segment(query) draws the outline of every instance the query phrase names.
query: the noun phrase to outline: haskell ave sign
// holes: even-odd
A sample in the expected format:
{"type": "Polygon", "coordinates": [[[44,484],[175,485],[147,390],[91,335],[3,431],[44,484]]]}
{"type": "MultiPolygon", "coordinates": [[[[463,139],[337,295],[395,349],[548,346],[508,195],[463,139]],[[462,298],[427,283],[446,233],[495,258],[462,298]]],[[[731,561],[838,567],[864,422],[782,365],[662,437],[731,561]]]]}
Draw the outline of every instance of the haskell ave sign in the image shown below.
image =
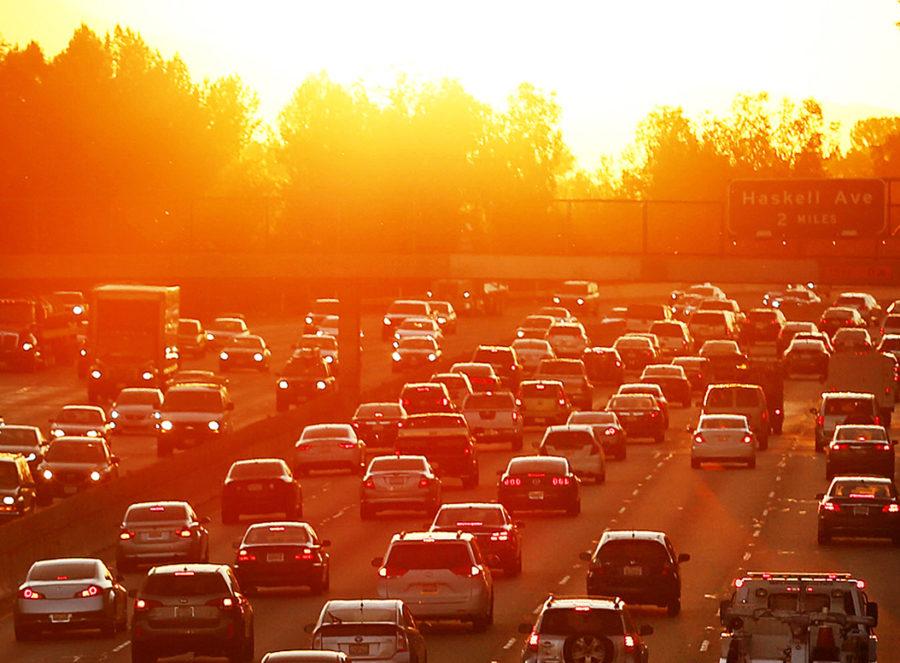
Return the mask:
{"type": "Polygon", "coordinates": [[[734,180],[729,187],[728,228],[731,234],[743,238],[788,238],[792,239],[815,238],[872,238],[883,232],[886,227],[886,188],[883,180],[867,179],[795,179],[791,180],[734,180]]]}

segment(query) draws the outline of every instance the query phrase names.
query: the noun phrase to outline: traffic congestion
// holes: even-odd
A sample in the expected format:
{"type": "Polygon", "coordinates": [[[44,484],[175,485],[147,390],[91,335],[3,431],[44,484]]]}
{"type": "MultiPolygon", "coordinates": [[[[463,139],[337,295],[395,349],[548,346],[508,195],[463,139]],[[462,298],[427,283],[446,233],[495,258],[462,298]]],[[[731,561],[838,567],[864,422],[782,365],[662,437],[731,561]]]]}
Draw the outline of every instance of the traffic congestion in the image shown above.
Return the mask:
{"type": "Polygon", "coordinates": [[[105,285],[54,308],[51,297],[0,301],[0,310],[43,309],[42,323],[4,351],[42,356],[42,366],[6,359],[0,435],[4,532],[61,509],[71,500],[102,500],[160,462],[182,477],[116,514],[118,529],[93,529],[90,520],[71,523],[90,534],[78,549],[31,559],[0,622],[7,660],[131,660],[136,663],[186,655],[225,657],[232,661],[512,661],[569,663],[710,660],[726,661],[889,661],[900,609],[894,592],[900,529],[891,420],[900,377],[893,345],[900,306],[883,293],[837,292],[827,299],[811,284],[772,289],[697,284],[662,294],[604,299],[593,281],[569,281],[547,294],[436,300],[433,292],[396,301],[362,320],[363,401],[340,408],[339,301],[321,298],[295,319],[255,325],[239,312],[210,319],[180,318],[179,287],[105,285]],[[283,434],[276,440],[242,438],[260,419],[283,434]],[[214,458],[207,467],[184,466],[191,458],[214,458]]]}

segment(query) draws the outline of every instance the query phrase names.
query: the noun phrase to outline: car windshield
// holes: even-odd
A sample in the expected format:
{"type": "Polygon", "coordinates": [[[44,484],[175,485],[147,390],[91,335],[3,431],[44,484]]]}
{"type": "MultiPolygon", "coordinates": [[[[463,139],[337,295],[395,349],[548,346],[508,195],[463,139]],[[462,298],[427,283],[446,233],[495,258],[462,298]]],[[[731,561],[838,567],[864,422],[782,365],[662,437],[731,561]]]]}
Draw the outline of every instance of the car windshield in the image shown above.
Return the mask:
{"type": "Polygon", "coordinates": [[[354,416],[358,418],[398,418],[402,416],[402,410],[398,404],[388,403],[383,404],[363,404],[358,407],[354,416]]]}
{"type": "Polygon", "coordinates": [[[832,488],[831,496],[836,497],[870,499],[889,499],[895,497],[896,493],[893,484],[886,482],[870,483],[870,482],[850,480],[840,480],[835,482],[832,488]]]}
{"type": "Polygon", "coordinates": [[[435,524],[440,527],[458,527],[501,526],[505,524],[502,511],[498,508],[470,507],[454,507],[452,508],[442,508],[437,516],[435,524]]]}
{"type": "Polygon", "coordinates": [[[180,321],[178,325],[178,334],[187,335],[198,334],[200,331],[200,325],[199,321],[180,321]]]}
{"type": "Polygon", "coordinates": [[[179,572],[162,574],[158,573],[148,575],[141,592],[146,595],[172,597],[186,597],[212,595],[230,594],[224,578],[217,573],[198,573],[191,571],[177,571],[179,572]]]}
{"type": "Polygon", "coordinates": [[[386,457],[382,458],[376,458],[371,461],[369,468],[369,473],[388,472],[425,472],[426,468],[426,463],[424,459],[420,458],[401,458],[386,457]]]}
{"type": "Polygon", "coordinates": [[[401,330],[423,330],[434,331],[434,324],[432,320],[428,319],[407,319],[397,328],[401,330]]]}
{"type": "Polygon", "coordinates": [[[567,474],[568,469],[566,460],[562,458],[555,458],[545,457],[543,458],[523,458],[511,460],[507,469],[507,473],[514,475],[534,473],[561,475],[567,474]]]}
{"type": "Polygon", "coordinates": [[[830,398],[826,400],[824,408],[824,415],[851,415],[856,414],[871,415],[874,409],[872,400],[867,398],[830,398]]]}
{"type": "Polygon", "coordinates": [[[583,330],[579,327],[572,325],[560,325],[551,327],[548,333],[552,336],[575,337],[581,337],[583,334],[583,330]]]}
{"type": "Polygon", "coordinates": [[[588,425],[615,425],[619,423],[617,417],[614,412],[591,411],[580,411],[571,413],[568,422],[569,424],[588,425]]]}
{"type": "Polygon", "coordinates": [[[653,399],[649,396],[627,395],[618,395],[611,398],[608,404],[608,409],[635,410],[650,410],[655,409],[655,404],[653,399]]]}
{"type": "Polygon", "coordinates": [[[887,436],[883,427],[866,426],[838,426],[835,431],[835,439],[841,440],[878,441],[887,441],[887,436]]]}
{"type": "Polygon", "coordinates": [[[845,294],[838,297],[836,304],[848,307],[858,307],[866,305],[866,297],[859,295],[845,294]]]}
{"type": "Polygon", "coordinates": [[[57,416],[55,421],[59,423],[93,424],[103,422],[103,415],[101,411],[85,409],[63,409],[57,416]]]}
{"type": "Polygon", "coordinates": [[[245,327],[243,321],[234,319],[216,319],[210,326],[210,330],[214,332],[242,332],[245,327]]]}
{"type": "Polygon", "coordinates": [[[652,342],[647,338],[631,336],[627,337],[621,337],[615,341],[614,346],[618,351],[639,350],[650,352],[653,348],[652,342]]]}
{"type": "Polygon", "coordinates": [[[552,350],[547,342],[539,339],[518,339],[513,342],[512,346],[517,352],[528,351],[537,351],[549,353],[552,350]]]}
{"type": "Polygon", "coordinates": [[[239,337],[232,340],[229,345],[230,348],[253,349],[258,350],[263,348],[263,344],[260,338],[249,336],[239,337]]]}
{"type": "Polygon", "coordinates": [[[514,409],[514,403],[513,396],[509,393],[475,393],[467,397],[464,404],[464,409],[470,410],[481,409],[514,409]]]}
{"type": "Polygon", "coordinates": [[[17,468],[15,462],[2,461],[4,462],[0,462],[0,488],[13,488],[19,486],[19,477],[17,468]]]}
{"type": "Polygon", "coordinates": [[[732,356],[740,354],[739,346],[734,341],[708,341],[703,344],[699,354],[704,357],[719,356],[732,356]]]}
{"type": "Polygon", "coordinates": [[[116,399],[116,405],[157,405],[160,399],[157,392],[150,390],[122,390],[116,399]]]}
{"type": "Polygon", "coordinates": [[[724,324],[725,317],[721,311],[699,311],[693,315],[691,319],[691,324],[720,325],[724,324]]]}
{"type": "Polygon", "coordinates": [[[222,397],[218,391],[184,390],[172,389],[167,393],[164,404],[164,410],[168,412],[194,412],[221,413],[224,408],[222,397]]]}
{"type": "Polygon", "coordinates": [[[298,349],[309,348],[309,349],[332,350],[337,350],[337,340],[333,337],[326,335],[321,336],[303,337],[298,344],[298,349]]]}
{"type": "Polygon", "coordinates": [[[528,316],[523,322],[521,326],[523,328],[547,330],[554,322],[554,318],[547,316],[528,316]]]}
{"type": "Polygon", "coordinates": [[[577,282],[564,282],[560,290],[560,294],[585,295],[589,293],[589,287],[587,283],[577,282]]]}
{"type": "Polygon", "coordinates": [[[104,462],[106,458],[103,447],[100,443],[79,441],[75,442],[60,441],[52,443],[46,455],[47,461],[53,463],[63,462],[84,463],[100,463],[104,462]]]}
{"type": "Polygon", "coordinates": [[[854,317],[855,309],[845,308],[830,308],[824,312],[823,317],[826,319],[851,319],[854,317]]]}
{"type": "Polygon", "coordinates": [[[778,314],[774,311],[753,309],[748,314],[749,321],[756,323],[777,323],[778,319],[778,314]]]}
{"type": "Polygon", "coordinates": [[[670,322],[656,322],[651,325],[650,332],[655,334],[658,336],[668,336],[683,337],[683,328],[678,323],[670,322]]]}
{"type": "Polygon", "coordinates": [[[243,544],[274,545],[305,545],[313,542],[309,532],[305,527],[286,525],[252,526],[247,532],[243,540],[243,544]]]}
{"type": "Polygon", "coordinates": [[[613,610],[589,608],[553,608],[545,611],[540,622],[540,634],[548,636],[568,636],[582,634],[596,636],[622,635],[624,631],[623,621],[619,612],[613,610]]]}
{"type": "Polygon", "coordinates": [[[543,443],[547,446],[561,450],[574,450],[586,447],[594,446],[595,442],[592,433],[585,431],[579,431],[569,430],[567,431],[550,431],[545,435],[543,443]]]}
{"type": "Polygon", "coordinates": [[[183,505],[151,505],[149,506],[133,507],[128,510],[125,519],[126,524],[141,522],[187,521],[187,508],[183,505]]]}
{"type": "Polygon", "coordinates": [[[426,315],[427,312],[425,303],[419,302],[395,302],[389,307],[388,312],[389,314],[410,315],[426,315]]]}
{"type": "Polygon", "coordinates": [[[350,439],[350,434],[346,427],[338,426],[314,426],[305,428],[302,434],[302,439],[326,439],[333,438],[350,439]]]}
{"type": "Polygon", "coordinates": [[[37,564],[31,569],[28,575],[28,581],[79,580],[96,578],[97,564],[93,561],[87,560],[85,561],[74,561],[37,564]]]}
{"type": "Polygon", "coordinates": [[[596,556],[598,562],[602,564],[627,565],[633,562],[645,565],[660,566],[670,561],[668,553],[664,545],[654,540],[636,539],[617,539],[608,541],[601,546],[596,556]]]}
{"type": "Polygon", "coordinates": [[[396,544],[392,545],[384,566],[402,569],[424,569],[428,570],[441,569],[468,568],[473,564],[466,542],[423,541],[396,544]]]}
{"type": "Polygon", "coordinates": [[[643,304],[632,304],[627,306],[627,318],[646,320],[660,320],[665,318],[665,306],[661,305],[643,304]]]}
{"type": "Polygon", "coordinates": [[[824,342],[820,340],[805,339],[795,340],[790,343],[789,351],[812,352],[821,353],[826,351],[824,342]]]}
{"type": "Polygon", "coordinates": [[[700,423],[699,428],[702,430],[715,430],[738,429],[746,429],[747,425],[746,418],[728,417],[702,417],[700,423]]]}
{"type": "Polygon", "coordinates": [[[232,479],[253,479],[276,478],[282,477],[285,473],[283,463],[276,461],[266,461],[264,462],[239,462],[232,465],[228,476],[232,479]]]}
{"type": "Polygon", "coordinates": [[[282,373],[287,376],[295,377],[307,375],[313,377],[327,377],[327,370],[321,358],[293,357],[285,366],[282,373]]]}
{"type": "Polygon", "coordinates": [[[410,338],[405,338],[400,340],[399,347],[403,349],[424,350],[434,351],[437,347],[436,342],[430,337],[414,337],[410,338]]]}
{"type": "Polygon", "coordinates": [[[339,315],[340,304],[339,301],[333,300],[317,300],[311,305],[310,313],[316,315],[339,315]]]}
{"type": "Polygon", "coordinates": [[[32,446],[38,444],[38,436],[35,430],[24,428],[11,428],[0,425],[0,448],[7,447],[32,446]]]}

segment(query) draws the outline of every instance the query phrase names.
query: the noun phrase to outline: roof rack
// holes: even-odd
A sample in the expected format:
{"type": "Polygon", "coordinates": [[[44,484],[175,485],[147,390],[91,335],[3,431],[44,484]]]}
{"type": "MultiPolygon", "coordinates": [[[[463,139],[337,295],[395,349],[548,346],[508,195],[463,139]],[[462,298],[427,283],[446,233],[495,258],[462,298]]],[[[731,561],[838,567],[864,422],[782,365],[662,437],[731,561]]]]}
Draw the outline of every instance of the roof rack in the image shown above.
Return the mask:
{"type": "Polygon", "coordinates": [[[805,581],[823,581],[844,580],[848,581],[854,579],[852,575],[848,573],[805,572],[747,572],[743,577],[750,579],[759,579],[777,581],[790,581],[794,582],[805,581]]]}

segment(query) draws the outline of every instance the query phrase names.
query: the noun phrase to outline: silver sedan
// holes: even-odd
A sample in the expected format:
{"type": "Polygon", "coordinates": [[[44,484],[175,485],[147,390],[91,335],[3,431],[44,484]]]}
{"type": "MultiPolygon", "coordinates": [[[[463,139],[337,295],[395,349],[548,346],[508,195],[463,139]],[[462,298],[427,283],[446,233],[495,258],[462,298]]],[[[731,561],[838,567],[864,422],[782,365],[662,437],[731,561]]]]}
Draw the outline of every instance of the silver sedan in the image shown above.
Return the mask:
{"type": "Polygon", "coordinates": [[[423,510],[433,516],[441,505],[442,486],[439,479],[424,456],[410,455],[394,455],[373,457],[362,480],[360,492],[360,515],[364,520],[374,516],[379,510],[406,509],[423,510]]]}

